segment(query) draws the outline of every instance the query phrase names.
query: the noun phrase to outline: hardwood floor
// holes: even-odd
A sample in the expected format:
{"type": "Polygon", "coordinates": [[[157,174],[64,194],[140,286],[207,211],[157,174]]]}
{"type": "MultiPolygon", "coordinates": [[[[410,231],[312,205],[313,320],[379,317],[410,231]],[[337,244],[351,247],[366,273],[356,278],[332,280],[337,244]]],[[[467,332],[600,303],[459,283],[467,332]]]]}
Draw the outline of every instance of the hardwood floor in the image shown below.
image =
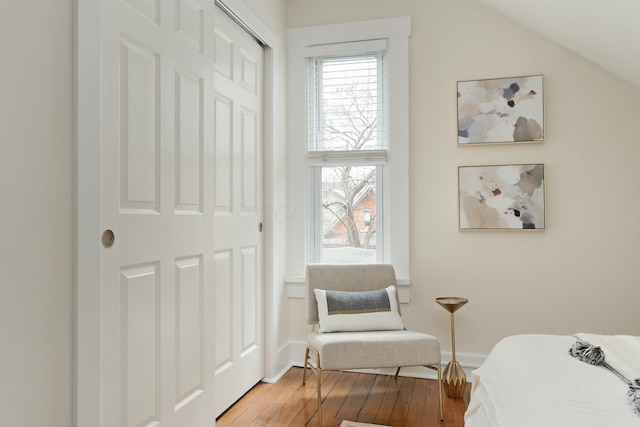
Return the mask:
{"type": "MultiPolygon", "coordinates": [[[[469,402],[470,388],[469,383],[463,399],[449,399],[444,394],[444,422],[439,422],[437,381],[404,377],[396,379],[392,376],[331,371],[323,373],[322,389],[323,399],[323,427],[339,427],[343,420],[347,420],[401,427],[463,427],[464,423],[463,415],[469,402]]],[[[302,368],[291,368],[276,384],[259,383],[241,399],[217,419],[216,426],[221,427],[271,426],[276,427],[317,426],[316,376],[309,372],[306,385],[302,386],[302,368]]]]}

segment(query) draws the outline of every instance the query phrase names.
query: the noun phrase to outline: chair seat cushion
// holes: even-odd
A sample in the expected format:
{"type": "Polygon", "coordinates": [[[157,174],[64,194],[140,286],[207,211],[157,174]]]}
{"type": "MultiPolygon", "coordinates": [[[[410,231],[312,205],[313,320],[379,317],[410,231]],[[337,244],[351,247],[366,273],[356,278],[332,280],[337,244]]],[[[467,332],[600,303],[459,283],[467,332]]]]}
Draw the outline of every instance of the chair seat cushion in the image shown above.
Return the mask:
{"type": "Polygon", "coordinates": [[[401,330],[403,331],[376,331],[356,332],[310,333],[307,338],[307,345],[315,349],[320,355],[320,368],[327,370],[360,369],[433,365],[441,362],[440,346],[437,338],[420,332],[401,330]]]}

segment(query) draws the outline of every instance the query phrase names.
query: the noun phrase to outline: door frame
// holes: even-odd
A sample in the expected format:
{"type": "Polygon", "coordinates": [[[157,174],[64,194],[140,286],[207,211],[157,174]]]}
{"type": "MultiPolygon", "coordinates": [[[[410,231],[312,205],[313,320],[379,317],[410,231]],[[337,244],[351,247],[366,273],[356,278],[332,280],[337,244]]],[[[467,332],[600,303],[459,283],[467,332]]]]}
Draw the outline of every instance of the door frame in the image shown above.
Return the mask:
{"type": "MultiPolygon", "coordinates": [[[[74,299],[73,334],[74,340],[73,363],[73,425],[77,427],[91,425],[100,427],[100,188],[101,174],[100,159],[100,117],[101,113],[100,82],[100,4],[102,0],[83,0],[74,2],[74,193],[74,299]]],[[[277,221],[275,199],[285,189],[275,188],[274,156],[276,151],[274,143],[285,131],[272,112],[278,111],[277,101],[278,87],[276,82],[282,49],[278,39],[242,0],[216,0],[224,5],[265,43],[264,82],[263,160],[264,248],[263,256],[264,292],[264,376],[273,378],[281,370],[283,362],[278,355],[279,330],[277,314],[281,309],[282,286],[274,285],[282,282],[283,273],[274,265],[277,244],[274,233],[284,229],[284,221],[277,221]]]]}

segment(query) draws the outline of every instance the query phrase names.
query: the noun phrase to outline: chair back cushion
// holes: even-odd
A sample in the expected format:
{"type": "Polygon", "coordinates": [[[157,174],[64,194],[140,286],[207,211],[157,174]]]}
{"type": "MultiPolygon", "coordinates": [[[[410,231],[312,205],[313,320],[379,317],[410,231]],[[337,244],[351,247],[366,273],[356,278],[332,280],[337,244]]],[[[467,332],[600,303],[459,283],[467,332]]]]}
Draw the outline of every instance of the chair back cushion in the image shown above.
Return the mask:
{"type": "MultiPolygon", "coordinates": [[[[319,324],[317,302],[314,289],[342,291],[366,291],[383,289],[391,285],[397,286],[394,268],[389,264],[309,264],[306,268],[307,310],[307,323],[312,324],[319,324]]],[[[400,306],[397,289],[395,293],[398,310],[400,314],[400,306]]]]}

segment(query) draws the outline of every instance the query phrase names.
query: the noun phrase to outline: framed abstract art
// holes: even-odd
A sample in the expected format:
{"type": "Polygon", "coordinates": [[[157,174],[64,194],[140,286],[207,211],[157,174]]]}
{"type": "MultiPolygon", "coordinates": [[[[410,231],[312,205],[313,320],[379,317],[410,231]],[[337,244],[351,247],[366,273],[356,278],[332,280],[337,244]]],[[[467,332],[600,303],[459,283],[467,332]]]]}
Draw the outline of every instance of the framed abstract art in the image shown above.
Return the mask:
{"type": "Polygon", "coordinates": [[[457,101],[458,145],[540,142],[544,141],[544,108],[543,75],[529,76],[479,80],[457,81],[457,101]]]}
{"type": "Polygon", "coordinates": [[[511,165],[473,166],[460,166],[458,170],[459,214],[459,226],[460,230],[479,229],[541,230],[545,229],[545,170],[544,164],[515,164],[511,165]]]}

